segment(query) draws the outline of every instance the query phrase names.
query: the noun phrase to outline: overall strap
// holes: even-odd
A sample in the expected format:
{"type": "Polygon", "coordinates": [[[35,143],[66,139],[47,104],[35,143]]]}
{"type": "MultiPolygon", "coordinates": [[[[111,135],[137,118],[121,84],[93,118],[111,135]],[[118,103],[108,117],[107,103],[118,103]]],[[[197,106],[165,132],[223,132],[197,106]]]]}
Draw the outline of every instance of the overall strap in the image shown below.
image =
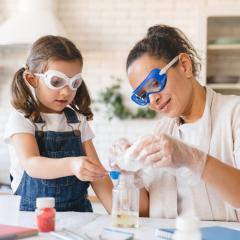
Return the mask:
{"type": "Polygon", "coordinates": [[[39,115],[38,119],[34,121],[33,122],[35,129],[35,134],[40,137],[43,137],[44,133],[44,132],[43,130],[46,124],[46,122],[42,119],[43,118],[39,115]],[[40,127],[37,126],[37,124],[40,124],[40,127]]]}
{"type": "Polygon", "coordinates": [[[71,127],[75,136],[81,136],[80,128],[81,122],[78,118],[77,113],[72,109],[68,107],[67,106],[64,110],[64,113],[66,117],[68,125],[71,127]],[[77,128],[76,126],[77,123],[77,128]]]}
{"type": "Polygon", "coordinates": [[[38,120],[37,118],[33,123],[45,123],[45,122],[39,114],[38,120]]]}
{"type": "Polygon", "coordinates": [[[75,111],[72,109],[68,107],[67,106],[64,110],[64,113],[67,119],[67,123],[69,124],[74,123],[78,123],[80,122],[75,111]]]}

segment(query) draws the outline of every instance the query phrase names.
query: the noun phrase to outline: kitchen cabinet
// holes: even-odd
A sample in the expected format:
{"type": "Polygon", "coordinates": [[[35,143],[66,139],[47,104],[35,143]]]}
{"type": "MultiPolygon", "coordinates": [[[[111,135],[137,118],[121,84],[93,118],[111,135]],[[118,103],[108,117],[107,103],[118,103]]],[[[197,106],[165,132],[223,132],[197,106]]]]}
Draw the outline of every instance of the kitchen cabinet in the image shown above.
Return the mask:
{"type": "Polygon", "coordinates": [[[217,91],[227,94],[235,94],[240,95],[240,7],[233,7],[226,9],[219,9],[209,10],[206,16],[206,30],[205,34],[206,48],[206,58],[203,72],[205,76],[205,84],[211,87],[217,91]]]}

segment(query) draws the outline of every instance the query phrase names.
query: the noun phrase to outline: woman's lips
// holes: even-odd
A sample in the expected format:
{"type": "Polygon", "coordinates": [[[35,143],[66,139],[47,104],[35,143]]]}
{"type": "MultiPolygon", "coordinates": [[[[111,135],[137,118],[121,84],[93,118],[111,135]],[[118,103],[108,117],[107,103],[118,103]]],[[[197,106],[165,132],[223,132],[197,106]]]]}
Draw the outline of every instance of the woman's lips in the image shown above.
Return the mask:
{"type": "Polygon", "coordinates": [[[168,99],[168,100],[159,106],[158,105],[158,110],[162,112],[166,112],[168,110],[168,106],[171,100],[171,98],[168,99]]]}

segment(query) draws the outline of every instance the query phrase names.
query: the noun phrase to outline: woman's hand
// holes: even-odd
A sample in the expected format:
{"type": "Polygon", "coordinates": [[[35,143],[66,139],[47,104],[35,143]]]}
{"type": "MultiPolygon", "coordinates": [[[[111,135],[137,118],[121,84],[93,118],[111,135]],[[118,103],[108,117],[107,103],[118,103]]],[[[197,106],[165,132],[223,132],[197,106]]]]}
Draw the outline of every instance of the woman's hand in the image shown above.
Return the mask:
{"type": "Polygon", "coordinates": [[[188,168],[197,175],[201,176],[203,172],[207,158],[207,154],[193,147],[166,134],[161,134],[158,136],[154,136],[142,139],[143,140],[139,141],[132,145],[132,151],[137,157],[136,159],[141,162],[145,165],[153,165],[154,167],[158,167],[177,168],[184,167],[188,168]]]}
{"type": "Polygon", "coordinates": [[[81,157],[75,157],[70,159],[72,159],[70,165],[71,170],[73,174],[74,175],[79,179],[82,181],[87,181],[91,182],[96,181],[102,178],[107,175],[108,175],[107,171],[98,163],[90,158],[90,157],[83,156],[81,157]]]}
{"type": "Polygon", "coordinates": [[[119,170],[122,168],[118,165],[121,165],[119,161],[123,160],[123,157],[126,151],[131,145],[127,139],[125,138],[121,138],[117,140],[113,143],[113,144],[109,150],[109,165],[112,169],[119,170]]]}

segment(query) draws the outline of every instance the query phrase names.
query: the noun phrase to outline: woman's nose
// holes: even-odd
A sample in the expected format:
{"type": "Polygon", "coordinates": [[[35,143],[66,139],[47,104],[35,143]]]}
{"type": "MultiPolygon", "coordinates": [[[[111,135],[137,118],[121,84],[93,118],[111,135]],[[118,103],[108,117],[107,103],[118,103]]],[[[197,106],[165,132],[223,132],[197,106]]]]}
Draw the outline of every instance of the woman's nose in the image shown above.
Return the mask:
{"type": "Polygon", "coordinates": [[[149,95],[150,105],[155,104],[159,102],[161,98],[161,94],[157,93],[153,93],[149,95]]]}

